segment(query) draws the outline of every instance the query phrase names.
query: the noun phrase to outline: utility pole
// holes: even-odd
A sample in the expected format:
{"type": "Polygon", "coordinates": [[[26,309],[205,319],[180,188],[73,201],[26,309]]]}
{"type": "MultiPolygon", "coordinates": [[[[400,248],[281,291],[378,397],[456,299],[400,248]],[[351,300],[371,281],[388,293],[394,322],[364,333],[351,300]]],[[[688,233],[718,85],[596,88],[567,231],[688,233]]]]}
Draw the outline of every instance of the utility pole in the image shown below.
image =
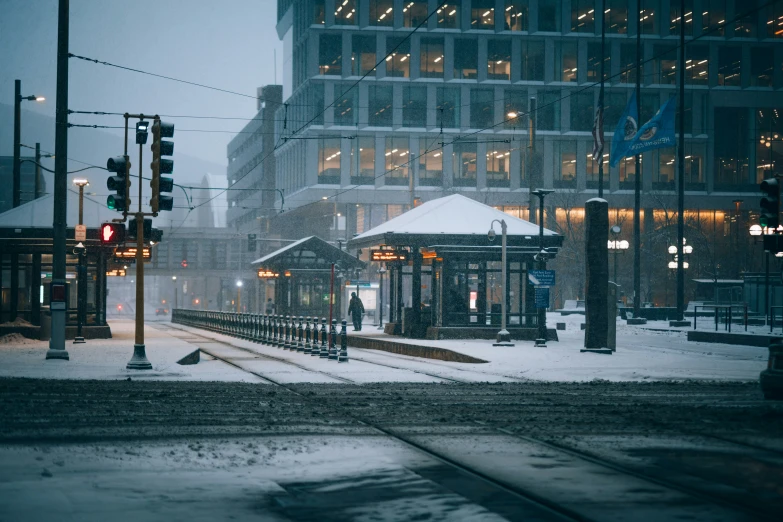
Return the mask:
{"type": "MultiPolygon", "coordinates": [[[[635,320],[639,321],[641,302],[640,247],[641,243],[640,220],[641,205],[642,169],[641,155],[637,154],[635,158],[634,203],[633,228],[634,240],[634,255],[633,290],[634,294],[633,303],[633,316],[635,320]]],[[[642,74],[641,61],[641,54],[642,50],[641,41],[641,16],[637,13],[636,58],[636,84],[635,89],[637,108],[637,119],[641,118],[641,78],[642,74]]],[[[684,23],[684,17],[681,15],[681,23],[684,23]]]]}
{"type": "MultiPolygon", "coordinates": [[[[677,223],[678,241],[678,248],[682,248],[684,237],[684,169],[685,135],[684,129],[685,79],[685,22],[684,18],[685,8],[685,0],[680,0],[680,40],[678,72],[679,78],[679,121],[678,130],[679,134],[678,153],[678,219],[677,223]]],[[[681,323],[684,321],[684,255],[679,255],[677,261],[677,321],[681,323]]]]}
{"type": "MultiPolygon", "coordinates": [[[[604,95],[605,61],[605,26],[606,22],[605,9],[605,0],[601,0],[601,55],[600,72],[601,78],[600,82],[599,99],[594,132],[603,134],[603,125],[604,95]]],[[[604,135],[596,136],[596,141],[601,144],[598,154],[598,197],[603,198],[604,181],[603,160],[603,147],[604,135]]]]}
{"type": "Polygon", "coordinates": [[[51,337],[46,359],[69,359],[69,355],[65,348],[66,298],[66,222],[67,200],[67,138],[69,31],[69,0],[59,0],[58,23],[57,78],[55,148],[54,204],[53,215],[53,248],[52,281],[50,288],[51,316],[51,337]]]}
{"type": "MultiPolygon", "coordinates": [[[[14,130],[13,153],[13,170],[12,207],[16,209],[20,204],[21,176],[20,171],[20,147],[21,117],[21,80],[17,79],[15,81],[14,108],[14,130]]],[[[12,289],[13,293],[18,289],[12,289]]]]}
{"type": "MultiPolygon", "coordinates": [[[[546,252],[543,245],[544,227],[544,198],[555,190],[549,189],[537,189],[531,193],[539,198],[539,217],[538,221],[539,229],[538,254],[534,257],[538,260],[538,270],[546,270],[546,252]]],[[[538,337],[535,342],[535,346],[546,347],[547,330],[546,325],[546,308],[538,308],[538,314],[537,318],[538,328],[538,337]]]]}

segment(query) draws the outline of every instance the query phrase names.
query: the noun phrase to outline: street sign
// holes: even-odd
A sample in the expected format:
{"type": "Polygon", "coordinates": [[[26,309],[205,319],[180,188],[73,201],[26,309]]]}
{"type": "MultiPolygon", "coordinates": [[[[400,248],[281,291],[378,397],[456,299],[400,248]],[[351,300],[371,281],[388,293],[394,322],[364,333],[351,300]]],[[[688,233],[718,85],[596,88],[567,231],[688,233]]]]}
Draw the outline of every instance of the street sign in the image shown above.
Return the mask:
{"type": "Polygon", "coordinates": [[[75,238],[74,236],[75,241],[80,242],[86,241],[86,238],[87,226],[82,224],[83,225],[75,225],[75,238]]]}
{"type": "Polygon", "coordinates": [[[261,269],[259,269],[257,273],[258,277],[262,279],[269,279],[279,277],[279,273],[271,270],[261,269]]]}
{"type": "Polygon", "coordinates": [[[536,308],[549,308],[549,287],[535,287],[535,304],[536,308]]]}
{"type": "MultiPolygon", "coordinates": [[[[119,247],[115,249],[114,255],[115,259],[120,259],[126,261],[134,261],[136,257],[137,247],[119,247]]],[[[142,253],[144,261],[148,263],[151,258],[150,249],[145,247],[142,253]]]]}
{"type": "Polygon", "coordinates": [[[528,273],[528,277],[531,284],[538,287],[550,287],[555,285],[555,270],[530,270],[528,273]]]}
{"type": "Polygon", "coordinates": [[[391,262],[400,261],[408,261],[408,252],[403,250],[372,249],[370,252],[371,254],[371,261],[391,262]]]}
{"type": "Polygon", "coordinates": [[[111,277],[125,277],[126,275],[126,270],[122,268],[118,269],[106,270],[106,276],[111,277]]]}
{"type": "Polygon", "coordinates": [[[358,286],[363,287],[368,287],[372,286],[370,281],[362,280],[349,280],[345,282],[345,286],[348,287],[354,287],[358,286]]]}

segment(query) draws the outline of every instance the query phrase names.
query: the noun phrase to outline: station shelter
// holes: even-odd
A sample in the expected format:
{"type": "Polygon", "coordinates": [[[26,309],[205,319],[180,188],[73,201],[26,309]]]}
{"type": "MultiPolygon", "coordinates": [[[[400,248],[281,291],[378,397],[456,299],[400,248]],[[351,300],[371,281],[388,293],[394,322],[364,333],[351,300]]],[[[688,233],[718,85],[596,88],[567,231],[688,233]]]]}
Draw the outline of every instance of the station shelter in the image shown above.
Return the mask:
{"type": "Polygon", "coordinates": [[[349,281],[357,272],[365,268],[366,264],[347,252],[330,244],[316,236],[311,236],[299,240],[251,262],[259,278],[274,285],[274,295],[275,313],[284,315],[326,318],[330,317],[330,294],[333,318],[340,320],[340,311],[343,307],[341,290],[345,281],[349,281]]]}
{"type": "MultiPolygon", "coordinates": [[[[362,249],[362,259],[383,258],[388,273],[390,314],[385,333],[432,339],[459,338],[494,338],[501,323],[501,300],[505,297],[507,304],[507,328],[513,339],[535,339],[537,332],[537,312],[534,288],[528,279],[528,271],[538,266],[533,257],[539,252],[539,226],[458,194],[429,201],[349,240],[349,249],[362,249]],[[501,270],[501,219],[507,224],[507,275],[506,296],[502,295],[501,270]],[[496,233],[494,240],[490,240],[487,233],[493,225],[496,233]]],[[[554,258],[562,244],[564,237],[544,228],[542,246],[547,249],[549,260],[554,258]]]]}

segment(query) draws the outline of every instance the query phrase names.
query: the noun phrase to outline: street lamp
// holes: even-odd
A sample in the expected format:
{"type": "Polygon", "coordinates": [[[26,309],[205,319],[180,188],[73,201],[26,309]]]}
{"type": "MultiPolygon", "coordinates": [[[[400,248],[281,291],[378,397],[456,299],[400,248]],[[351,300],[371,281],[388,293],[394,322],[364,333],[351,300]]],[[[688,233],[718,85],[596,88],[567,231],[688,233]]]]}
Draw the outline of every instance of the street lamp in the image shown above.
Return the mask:
{"type": "Polygon", "coordinates": [[[380,303],[379,324],[378,330],[383,330],[383,299],[384,295],[383,294],[384,286],[383,279],[384,275],[387,271],[384,263],[378,270],[380,278],[379,286],[380,300],[379,298],[380,303]]]}
{"type": "MultiPolygon", "coordinates": [[[[668,247],[668,252],[672,257],[668,264],[669,269],[677,270],[679,249],[676,245],[672,245],[668,247]]],[[[683,245],[682,249],[683,257],[683,269],[689,269],[689,264],[687,261],[687,256],[693,252],[693,246],[685,244],[687,239],[683,238],[683,245]]]]}
{"type": "Polygon", "coordinates": [[[178,289],[176,281],[177,280],[177,276],[172,276],[172,278],[174,289],[174,309],[177,309],[178,303],[178,289]]]}
{"type": "Polygon", "coordinates": [[[43,102],[46,99],[42,96],[37,95],[21,96],[21,80],[16,79],[15,84],[14,109],[14,131],[13,154],[13,189],[12,200],[14,209],[20,205],[21,183],[20,160],[21,108],[22,100],[43,102]]]}
{"type": "MultiPolygon", "coordinates": [[[[86,288],[86,249],[80,241],[74,250],[74,254],[78,255],[77,272],[77,333],[74,339],[73,343],[85,343],[82,333],[82,326],[85,321],[87,289],[86,288]]],[[[79,201],[78,224],[80,229],[83,225],[83,208],[84,188],[89,185],[89,180],[82,178],[76,178],[71,182],[79,188],[79,201]]]]}
{"type": "MultiPolygon", "coordinates": [[[[765,298],[764,302],[765,314],[765,324],[769,321],[770,315],[769,300],[769,254],[770,254],[765,245],[764,249],[765,263],[765,273],[764,294],[765,298]]],[[[763,235],[767,235],[774,234],[774,229],[763,227],[757,224],[756,224],[750,226],[749,231],[750,236],[757,237],[763,235]]],[[[779,257],[777,252],[775,257],[779,257]]]]}
{"type": "Polygon", "coordinates": [[[506,327],[506,308],[507,304],[506,291],[507,267],[507,225],[504,219],[494,219],[491,223],[488,233],[488,237],[489,241],[493,241],[496,235],[494,228],[496,222],[500,224],[501,228],[501,328],[497,335],[496,343],[492,346],[515,346],[511,342],[510,335],[506,327]]]}
{"type": "MultiPolygon", "coordinates": [[[[608,249],[613,254],[614,260],[614,283],[617,284],[617,255],[625,252],[629,247],[629,242],[626,240],[616,240],[608,240],[608,249]]],[[[610,228],[611,233],[615,238],[621,233],[621,228],[619,225],[615,225],[610,228]]]]}
{"type": "MultiPolygon", "coordinates": [[[[543,248],[544,214],[544,198],[549,194],[553,193],[554,189],[537,189],[530,192],[539,198],[539,242],[538,249],[539,253],[536,256],[540,270],[546,270],[546,265],[547,251],[543,248]]],[[[535,346],[542,347],[546,347],[546,339],[547,335],[546,322],[546,308],[538,308],[538,337],[535,341],[535,346]]]]}
{"type": "Polygon", "coordinates": [[[241,314],[241,289],[243,285],[243,281],[239,280],[237,282],[236,280],[237,294],[237,312],[241,314]]]}

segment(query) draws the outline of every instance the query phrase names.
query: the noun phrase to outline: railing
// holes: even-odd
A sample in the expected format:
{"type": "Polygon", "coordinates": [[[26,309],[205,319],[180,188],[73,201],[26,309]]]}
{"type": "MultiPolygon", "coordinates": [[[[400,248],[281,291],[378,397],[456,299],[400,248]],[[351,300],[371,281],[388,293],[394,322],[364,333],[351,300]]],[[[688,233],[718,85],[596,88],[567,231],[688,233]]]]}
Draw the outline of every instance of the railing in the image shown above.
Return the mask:
{"type": "Polygon", "coordinates": [[[279,315],[267,315],[227,312],[174,309],[172,313],[172,323],[204,329],[221,334],[325,359],[340,362],[348,362],[346,321],[342,320],[340,334],[340,349],[337,348],[337,321],[333,319],[327,333],[327,319],[323,317],[320,321],[317,317],[295,317],[279,315]]]}
{"type": "Polygon", "coordinates": [[[735,308],[742,311],[742,315],[745,331],[747,331],[748,323],[748,304],[723,305],[712,304],[708,305],[694,305],[694,331],[697,325],[698,309],[714,309],[715,332],[718,330],[719,318],[721,312],[723,313],[724,321],[724,329],[731,333],[732,316],[732,312],[735,308]]]}

